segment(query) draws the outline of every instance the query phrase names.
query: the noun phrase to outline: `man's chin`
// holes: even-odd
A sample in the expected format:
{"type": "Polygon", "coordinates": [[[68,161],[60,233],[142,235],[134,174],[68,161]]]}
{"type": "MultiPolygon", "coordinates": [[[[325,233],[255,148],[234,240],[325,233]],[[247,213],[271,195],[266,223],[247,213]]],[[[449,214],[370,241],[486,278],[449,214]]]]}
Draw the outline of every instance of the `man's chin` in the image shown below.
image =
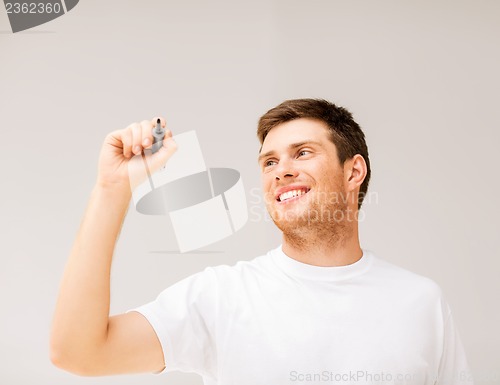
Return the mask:
{"type": "Polygon", "coordinates": [[[345,226],[347,215],[347,207],[342,205],[328,206],[309,206],[305,207],[301,205],[295,205],[292,207],[274,208],[274,211],[270,214],[273,221],[279,229],[284,232],[289,231],[295,231],[305,227],[309,230],[315,229],[336,229],[345,226]]]}
{"type": "Polygon", "coordinates": [[[288,223],[291,225],[296,222],[307,220],[310,215],[308,214],[310,210],[305,207],[299,207],[297,204],[292,207],[281,207],[275,208],[271,214],[271,216],[274,222],[283,223],[281,222],[288,223]]]}
{"type": "Polygon", "coordinates": [[[289,211],[284,215],[277,215],[275,214],[271,216],[275,224],[280,230],[284,232],[297,230],[301,228],[306,228],[312,225],[318,219],[308,218],[307,211],[303,212],[293,212],[289,211]]]}

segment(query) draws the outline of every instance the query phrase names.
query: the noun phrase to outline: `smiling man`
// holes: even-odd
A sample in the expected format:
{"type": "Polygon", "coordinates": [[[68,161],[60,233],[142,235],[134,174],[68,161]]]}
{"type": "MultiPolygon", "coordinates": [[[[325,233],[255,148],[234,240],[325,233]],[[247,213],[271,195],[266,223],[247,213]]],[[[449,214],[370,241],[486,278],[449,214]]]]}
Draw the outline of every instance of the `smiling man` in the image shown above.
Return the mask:
{"type": "Polygon", "coordinates": [[[262,183],[267,208],[274,222],[283,233],[283,251],[289,256],[301,262],[319,266],[333,266],[348,265],[360,259],[362,254],[358,238],[357,212],[367,191],[370,175],[368,152],[362,131],[345,109],[339,108],[333,109],[323,102],[311,100],[300,100],[288,102],[270,111],[260,119],[258,135],[262,145],[259,163],[261,169],[262,183]],[[335,138],[340,143],[341,155],[334,143],[335,138]],[[339,132],[330,127],[343,127],[345,133],[339,132]],[[295,111],[295,119],[288,118],[291,111],[295,111]],[[346,137],[354,138],[351,143],[346,137]]]}
{"type": "MultiPolygon", "coordinates": [[[[119,315],[109,317],[109,274],[114,247],[130,198],[127,163],[132,156],[151,144],[151,130],[156,119],[135,124],[108,135],[101,153],[98,180],[65,272],[53,324],[51,343],[52,362],[65,370],[84,375],[101,375],[144,372],[165,373],[177,370],[201,374],[205,384],[240,385],[309,383],[445,385],[472,384],[463,348],[449,307],[438,285],[431,280],[393,265],[360,246],[358,231],[358,214],[367,191],[371,172],[364,134],[347,110],[324,100],[302,99],[287,101],[267,112],[259,121],[258,136],[262,145],[259,156],[263,190],[267,208],[274,222],[283,233],[282,245],[252,260],[207,268],[168,287],[154,301],[119,315]]],[[[169,132],[163,146],[152,159],[159,168],[176,149],[169,132]]]]}

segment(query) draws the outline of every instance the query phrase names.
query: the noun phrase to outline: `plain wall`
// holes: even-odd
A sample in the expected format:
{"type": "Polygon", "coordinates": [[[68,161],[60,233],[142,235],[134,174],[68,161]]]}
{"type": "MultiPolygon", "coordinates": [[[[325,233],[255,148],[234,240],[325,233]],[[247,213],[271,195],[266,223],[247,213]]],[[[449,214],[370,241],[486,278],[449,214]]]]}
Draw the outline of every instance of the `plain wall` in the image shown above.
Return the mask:
{"type": "Polygon", "coordinates": [[[262,114],[287,98],[323,97],[350,109],[366,133],[372,169],[371,199],[365,203],[360,228],[361,246],[390,261],[437,281],[449,301],[478,384],[500,384],[499,236],[498,169],[500,73],[500,1],[355,1],[164,1],[82,0],[69,14],[26,32],[11,34],[5,9],[0,6],[0,90],[1,157],[0,380],[1,384],[202,384],[201,378],[194,374],[138,375],[83,379],[53,367],[49,359],[49,331],[60,279],[94,182],[100,145],[107,133],[137,121],[164,114],[173,133],[196,130],[209,167],[233,167],[241,172],[251,214],[249,222],[237,234],[194,253],[179,255],[170,224],[164,218],[144,216],[130,208],[116,249],[112,274],[112,314],[120,313],[153,299],[161,290],[206,266],[252,259],[280,243],[280,233],[268,219],[259,198],[260,182],[256,159],[259,146],[255,133],[257,120],[262,114]]]}

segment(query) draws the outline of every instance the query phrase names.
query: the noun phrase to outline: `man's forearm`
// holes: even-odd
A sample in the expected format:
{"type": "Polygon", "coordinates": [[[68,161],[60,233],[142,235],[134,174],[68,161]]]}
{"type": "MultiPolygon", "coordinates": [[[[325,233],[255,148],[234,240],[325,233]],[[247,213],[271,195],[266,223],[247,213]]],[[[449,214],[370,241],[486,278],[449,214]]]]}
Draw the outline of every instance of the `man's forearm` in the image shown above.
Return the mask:
{"type": "Polygon", "coordinates": [[[115,246],[130,200],[130,190],[126,188],[117,188],[96,186],[93,190],[81,225],[64,272],[52,325],[51,346],[52,361],[62,363],[91,359],[106,340],[109,315],[110,299],[110,274],[112,258],[115,246]]]}

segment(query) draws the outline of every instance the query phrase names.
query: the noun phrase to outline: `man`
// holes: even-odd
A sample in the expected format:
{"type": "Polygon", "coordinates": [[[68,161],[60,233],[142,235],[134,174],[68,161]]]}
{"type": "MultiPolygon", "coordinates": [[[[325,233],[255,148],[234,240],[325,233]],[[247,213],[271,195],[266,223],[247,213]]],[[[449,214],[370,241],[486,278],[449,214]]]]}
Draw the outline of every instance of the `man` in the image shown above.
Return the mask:
{"type": "MultiPolygon", "coordinates": [[[[54,318],[51,342],[52,362],[61,368],[82,375],[105,375],[122,373],[183,371],[200,373],[206,384],[366,383],[371,384],[472,384],[464,352],[448,305],[434,282],[388,263],[359,246],[357,215],[367,191],[371,171],[364,134],[347,110],[323,100],[302,99],[287,101],[266,113],[259,121],[258,136],[262,145],[259,156],[263,190],[267,208],[273,220],[283,233],[283,245],[251,261],[241,261],[232,266],[210,267],[178,282],[161,293],[155,301],[117,316],[109,317],[109,277],[114,246],[131,196],[126,165],[131,157],[151,145],[153,121],[144,121],[108,135],[101,152],[98,179],[64,274],[54,318]]],[[[154,168],[160,168],[177,148],[168,130],[163,146],[150,160],[154,168]]]]}

